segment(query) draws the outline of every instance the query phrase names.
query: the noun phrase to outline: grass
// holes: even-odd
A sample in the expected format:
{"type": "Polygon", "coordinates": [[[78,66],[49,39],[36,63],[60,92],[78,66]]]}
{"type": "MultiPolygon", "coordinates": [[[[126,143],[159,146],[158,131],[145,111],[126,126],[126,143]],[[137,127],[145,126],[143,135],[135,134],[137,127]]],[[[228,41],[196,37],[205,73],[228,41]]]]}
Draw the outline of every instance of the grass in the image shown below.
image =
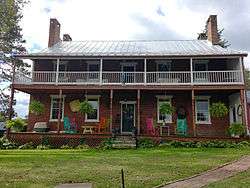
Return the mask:
{"type": "Polygon", "coordinates": [[[247,171],[240,173],[230,178],[225,179],[225,180],[210,184],[204,188],[229,188],[227,187],[234,188],[246,188],[250,186],[250,170],[247,170],[247,171]]]}
{"type": "Polygon", "coordinates": [[[119,187],[120,183],[120,170],[123,168],[125,172],[125,182],[127,188],[151,187],[174,180],[190,176],[215,167],[222,164],[236,159],[243,155],[250,153],[250,151],[237,149],[220,149],[176,148],[170,148],[166,149],[160,148],[152,149],[124,150],[35,150],[0,150],[0,187],[34,188],[51,187],[61,183],[78,182],[89,182],[93,183],[94,187],[119,187]]]}

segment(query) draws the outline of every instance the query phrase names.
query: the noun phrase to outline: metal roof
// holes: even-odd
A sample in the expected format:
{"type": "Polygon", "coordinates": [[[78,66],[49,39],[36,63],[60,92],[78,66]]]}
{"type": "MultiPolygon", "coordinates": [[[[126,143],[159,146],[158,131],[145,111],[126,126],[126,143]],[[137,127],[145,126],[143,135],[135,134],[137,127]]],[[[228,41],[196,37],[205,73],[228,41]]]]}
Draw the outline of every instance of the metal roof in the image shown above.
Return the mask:
{"type": "Polygon", "coordinates": [[[246,52],[234,50],[229,48],[225,49],[217,45],[212,45],[211,42],[204,40],[177,40],[173,41],[161,40],[143,40],[139,41],[64,41],[60,42],[49,48],[47,48],[37,53],[23,54],[18,56],[25,57],[77,57],[82,57],[86,56],[91,57],[98,57],[106,56],[110,57],[121,56],[141,56],[145,57],[150,56],[209,56],[236,55],[247,55],[246,52]]]}

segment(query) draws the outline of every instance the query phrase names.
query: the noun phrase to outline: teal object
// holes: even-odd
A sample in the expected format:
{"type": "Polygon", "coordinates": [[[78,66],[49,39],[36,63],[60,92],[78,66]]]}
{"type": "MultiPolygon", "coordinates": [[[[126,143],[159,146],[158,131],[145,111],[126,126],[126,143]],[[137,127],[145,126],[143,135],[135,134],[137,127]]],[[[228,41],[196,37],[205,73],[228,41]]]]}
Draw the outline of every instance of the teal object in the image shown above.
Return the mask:
{"type": "Polygon", "coordinates": [[[76,130],[72,130],[71,127],[70,121],[68,117],[64,117],[64,129],[65,133],[72,134],[78,132],[76,130]]]}
{"type": "Polygon", "coordinates": [[[181,135],[186,136],[187,134],[187,122],[186,118],[182,119],[177,119],[177,130],[176,130],[178,135],[181,135]]]}

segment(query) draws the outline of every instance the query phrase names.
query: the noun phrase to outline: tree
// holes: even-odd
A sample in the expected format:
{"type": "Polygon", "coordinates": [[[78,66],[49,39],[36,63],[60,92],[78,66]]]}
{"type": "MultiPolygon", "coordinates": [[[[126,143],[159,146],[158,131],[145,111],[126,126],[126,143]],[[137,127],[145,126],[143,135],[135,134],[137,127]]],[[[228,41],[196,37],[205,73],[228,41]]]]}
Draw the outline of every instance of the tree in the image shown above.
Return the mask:
{"type": "MultiPolygon", "coordinates": [[[[26,0],[1,0],[0,5],[0,74],[0,78],[1,82],[7,82],[11,81],[12,77],[14,71],[21,71],[27,74],[29,73],[28,69],[30,65],[23,61],[15,58],[14,55],[15,54],[23,53],[27,51],[23,45],[25,42],[22,35],[22,29],[19,24],[23,16],[22,14],[22,10],[24,6],[27,2],[26,0]]],[[[9,113],[7,112],[11,110],[11,114],[14,115],[14,111],[9,108],[8,104],[12,97],[12,95],[8,95],[6,91],[10,87],[6,87],[0,90],[0,100],[1,104],[0,113],[5,116],[9,113]]],[[[12,104],[15,104],[14,99],[12,104]]]]}
{"type": "MultiPolygon", "coordinates": [[[[229,43],[223,36],[223,34],[224,28],[222,29],[218,29],[218,32],[217,30],[219,40],[218,45],[224,48],[226,48],[231,45],[229,43]]],[[[196,39],[203,40],[207,40],[207,22],[204,29],[201,33],[198,34],[198,38],[196,39]]]]}

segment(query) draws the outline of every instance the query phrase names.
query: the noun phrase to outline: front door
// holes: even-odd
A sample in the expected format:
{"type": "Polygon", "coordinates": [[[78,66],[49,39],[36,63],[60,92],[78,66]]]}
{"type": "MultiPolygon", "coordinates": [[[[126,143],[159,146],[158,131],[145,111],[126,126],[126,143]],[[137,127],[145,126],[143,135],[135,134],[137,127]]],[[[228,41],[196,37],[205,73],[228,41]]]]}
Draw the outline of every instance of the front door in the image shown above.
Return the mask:
{"type": "Polygon", "coordinates": [[[126,102],[121,104],[121,133],[131,133],[133,128],[135,125],[135,104],[130,102],[126,102]]]}

